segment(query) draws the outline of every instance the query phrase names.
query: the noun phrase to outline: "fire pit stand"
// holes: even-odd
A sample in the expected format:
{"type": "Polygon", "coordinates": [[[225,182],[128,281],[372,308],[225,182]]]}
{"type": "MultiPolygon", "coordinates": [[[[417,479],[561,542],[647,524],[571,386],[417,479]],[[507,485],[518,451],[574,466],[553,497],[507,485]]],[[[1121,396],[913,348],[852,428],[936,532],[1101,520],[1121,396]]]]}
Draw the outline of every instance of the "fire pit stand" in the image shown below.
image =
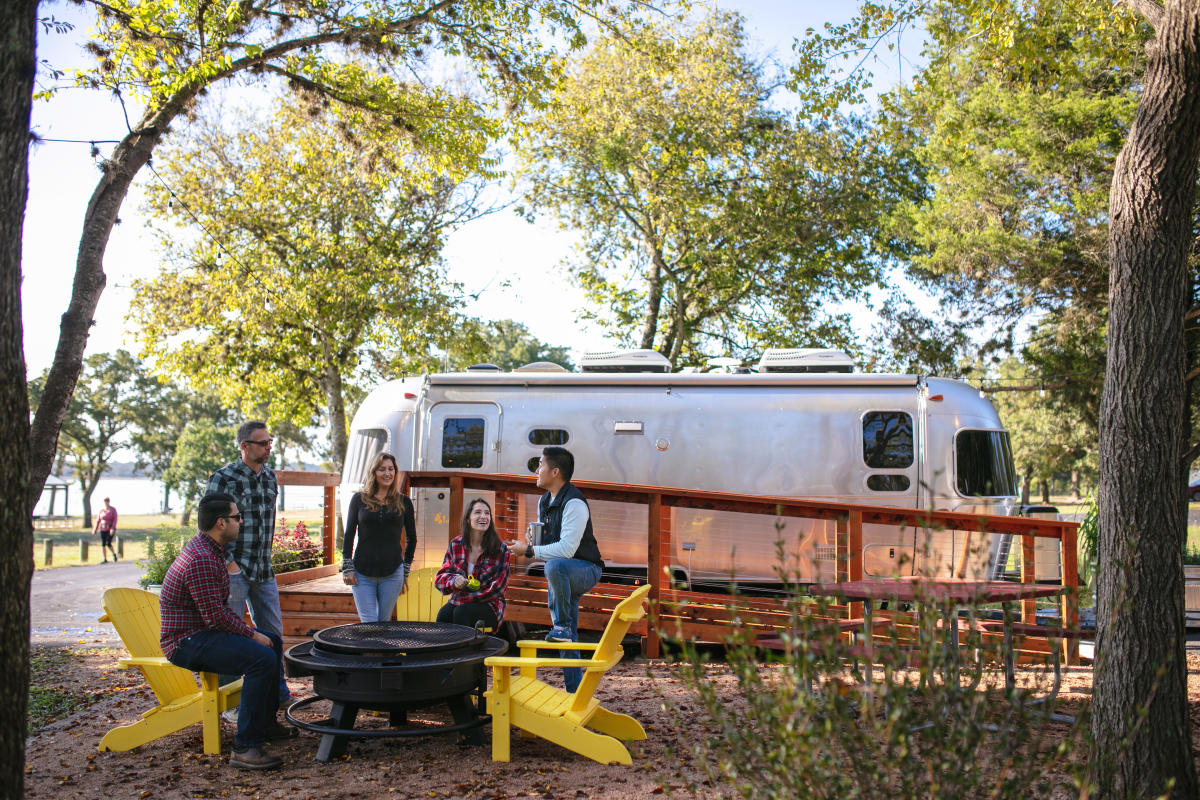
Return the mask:
{"type": "Polygon", "coordinates": [[[288,677],[312,676],[314,696],[294,702],[285,712],[289,723],[322,735],[316,759],[324,762],[343,754],[350,737],[411,736],[464,732],[471,744],[482,744],[478,729],[490,721],[484,710],[483,693],[487,682],[483,659],[506,651],[506,641],[460,625],[420,622],[379,622],[337,626],[319,631],[312,640],[290,647],[284,656],[288,677]],[[431,727],[407,727],[407,711],[445,703],[453,717],[453,724],[431,727]],[[389,712],[391,728],[359,731],[353,727],[360,709],[389,712]],[[332,703],[329,719],[315,723],[298,720],[293,713],[323,699],[332,703]]]}

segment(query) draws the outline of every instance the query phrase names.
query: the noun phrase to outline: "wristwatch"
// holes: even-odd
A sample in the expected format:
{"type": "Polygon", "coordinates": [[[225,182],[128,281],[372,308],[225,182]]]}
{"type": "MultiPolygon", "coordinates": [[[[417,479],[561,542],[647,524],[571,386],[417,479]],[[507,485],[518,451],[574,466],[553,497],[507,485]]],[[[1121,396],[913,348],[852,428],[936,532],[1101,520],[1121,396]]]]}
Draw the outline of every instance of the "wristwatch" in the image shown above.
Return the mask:
{"type": "Polygon", "coordinates": [[[524,554],[525,558],[532,558],[534,555],[533,545],[527,545],[526,549],[524,554]]]}

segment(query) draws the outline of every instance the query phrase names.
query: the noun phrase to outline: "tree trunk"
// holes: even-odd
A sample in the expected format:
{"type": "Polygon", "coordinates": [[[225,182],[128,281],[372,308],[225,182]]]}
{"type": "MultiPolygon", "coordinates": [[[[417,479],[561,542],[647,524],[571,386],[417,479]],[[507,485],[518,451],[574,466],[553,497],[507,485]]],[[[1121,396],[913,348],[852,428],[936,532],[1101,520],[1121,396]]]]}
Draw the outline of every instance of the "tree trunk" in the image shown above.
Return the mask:
{"type": "Polygon", "coordinates": [[[31,428],[30,503],[35,503],[53,463],[60,431],[82,368],[83,357],[98,302],[106,284],[103,257],[111,232],[135,175],[149,160],[166,127],[192,101],[192,90],[177,95],[162,107],[145,115],[133,132],[126,135],[103,165],[103,173],[85,212],[77,256],[75,277],[68,309],[62,316],[58,345],[31,428]]]}
{"type": "Polygon", "coordinates": [[[1081,489],[1081,472],[1078,470],[1072,470],[1070,476],[1072,499],[1079,502],[1082,498],[1081,489]]]}
{"type": "Polygon", "coordinates": [[[1050,502],[1050,485],[1048,480],[1044,479],[1040,479],[1039,484],[1041,496],[1041,501],[1043,505],[1048,505],[1050,502]]]}
{"type": "Polygon", "coordinates": [[[1115,167],[1110,202],[1110,307],[1106,373],[1100,416],[1099,557],[1097,604],[1097,654],[1092,725],[1097,750],[1092,758],[1102,798],[1138,798],[1162,795],[1173,780],[1172,798],[1196,798],[1197,782],[1191,752],[1191,727],[1187,707],[1181,550],[1186,532],[1186,505],[1182,494],[1188,472],[1180,460],[1185,388],[1184,314],[1187,308],[1190,278],[1188,261],[1200,139],[1200,4],[1168,0],[1151,47],[1137,117],[1115,167]]]}
{"type": "Polygon", "coordinates": [[[80,483],[82,496],[83,514],[83,527],[87,529],[92,529],[92,506],[91,504],[92,496],[99,481],[99,477],[86,479],[81,475],[80,483]]]}
{"type": "Polygon", "coordinates": [[[26,388],[20,289],[22,232],[28,185],[27,166],[31,97],[35,67],[37,0],[7,0],[0,4],[0,166],[0,292],[0,375],[8,376],[0,379],[0,439],[6,451],[0,462],[0,586],[0,675],[0,719],[8,720],[0,725],[0,799],[22,798],[25,769],[25,725],[29,678],[30,582],[33,569],[31,510],[41,489],[31,492],[29,469],[29,409],[26,388]]]}
{"type": "Polygon", "coordinates": [[[329,357],[330,346],[326,343],[326,363],[321,383],[321,387],[325,395],[327,412],[329,419],[331,448],[332,446],[331,458],[336,472],[341,474],[348,441],[342,379],[338,366],[332,363],[329,357]]]}
{"type": "Polygon", "coordinates": [[[170,509],[170,488],[164,484],[163,491],[162,513],[165,514],[169,513],[170,509]]]}
{"type": "Polygon", "coordinates": [[[181,516],[181,527],[186,528],[189,524],[193,503],[185,503],[181,516]]]}
{"type": "Polygon", "coordinates": [[[650,251],[651,261],[651,270],[648,280],[647,310],[642,335],[640,347],[644,349],[653,349],[657,334],[658,320],[662,299],[662,282],[665,271],[665,264],[661,252],[655,244],[648,244],[646,248],[650,251]]]}
{"type": "Polygon", "coordinates": [[[1032,469],[1027,468],[1024,472],[1022,485],[1021,486],[1021,505],[1029,505],[1030,503],[1032,476],[1032,469]]]}

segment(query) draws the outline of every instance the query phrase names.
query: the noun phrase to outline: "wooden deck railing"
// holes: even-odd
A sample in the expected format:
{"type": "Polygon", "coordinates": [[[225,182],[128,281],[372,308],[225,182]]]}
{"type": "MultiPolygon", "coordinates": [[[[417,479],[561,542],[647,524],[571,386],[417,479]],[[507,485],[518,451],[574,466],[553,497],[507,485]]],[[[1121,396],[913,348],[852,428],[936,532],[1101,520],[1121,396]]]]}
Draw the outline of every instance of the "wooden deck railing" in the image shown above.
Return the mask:
{"type": "MultiPolygon", "coordinates": [[[[646,563],[652,586],[649,624],[641,623],[647,656],[658,657],[660,650],[659,631],[678,631],[682,636],[719,641],[729,629],[731,615],[736,614],[741,624],[775,630],[787,624],[788,613],[782,601],[770,598],[731,597],[727,594],[676,590],[672,583],[672,509],[695,509],[834,521],[837,533],[837,579],[863,580],[863,526],[868,524],[931,531],[961,531],[967,533],[961,560],[953,569],[960,577],[965,568],[971,537],[976,534],[1010,534],[1021,538],[1021,582],[1035,582],[1035,539],[1047,538],[1059,541],[1062,585],[1075,589],[1078,585],[1077,556],[1077,523],[1051,520],[900,508],[610,483],[582,480],[573,482],[592,502],[601,500],[646,506],[646,563]]],[[[457,472],[411,472],[405,477],[409,487],[449,489],[447,542],[456,535],[466,491],[494,492],[495,526],[505,540],[524,540],[517,528],[518,496],[541,494],[532,475],[504,475],[457,472]]],[[[515,574],[509,586],[507,619],[548,625],[544,578],[515,574]]],[[[602,629],[613,606],[632,591],[628,585],[604,581],[586,596],[581,607],[580,628],[602,629]]],[[[1078,601],[1073,591],[1064,594],[1061,611],[1064,626],[1078,627],[1078,601]]],[[[1035,601],[1022,603],[1022,619],[1035,622],[1035,601]]],[[[860,611],[852,606],[843,608],[847,616],[858,616],[860,611]]],[[[597,530],[597,538],[604,553],[604,530],[597,530]]]]}

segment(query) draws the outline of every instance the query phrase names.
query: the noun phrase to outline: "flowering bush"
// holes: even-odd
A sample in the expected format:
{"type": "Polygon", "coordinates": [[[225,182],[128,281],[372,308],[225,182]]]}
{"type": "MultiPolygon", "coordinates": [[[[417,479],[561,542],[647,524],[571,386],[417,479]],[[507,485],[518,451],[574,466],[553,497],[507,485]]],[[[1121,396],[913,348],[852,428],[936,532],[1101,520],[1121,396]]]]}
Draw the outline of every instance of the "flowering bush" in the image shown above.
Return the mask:
{"type": "Polygon", "coordinates": [[[276,574],[289,572],[317,566],[321,563],[322,550],[319,544],[311,540],[304,521],[297,521],[294,526],[289,529],[286,519],[280,518],[279,523],[280,528],[274,539],[272,557],[272,566],[276,574]]]}

